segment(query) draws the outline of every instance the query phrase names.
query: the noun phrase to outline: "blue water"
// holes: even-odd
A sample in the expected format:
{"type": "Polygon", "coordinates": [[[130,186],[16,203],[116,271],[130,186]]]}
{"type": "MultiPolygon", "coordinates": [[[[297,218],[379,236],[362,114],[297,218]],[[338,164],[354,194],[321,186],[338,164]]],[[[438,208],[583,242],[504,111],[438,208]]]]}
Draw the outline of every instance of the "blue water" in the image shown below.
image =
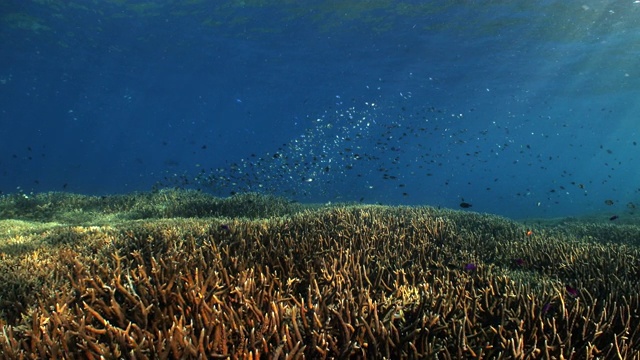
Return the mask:
{"type": "Polygon", "coordinates": [[[122,193],[168,187],[194,188],[224,196],[247,190],[280,195],[302,202],[355,202],[459,207],[462,201],[473,205],[467,210],[494,213],[514,218],[568,216],[597,213],[630,217],[636,202],[640,205],[639,103],[640,93],[640,3],[629,1],[284,1],[41,1],[13,0],[0,2],[0,189],[1,193],[61,191],[89,194],[122,193]]]}

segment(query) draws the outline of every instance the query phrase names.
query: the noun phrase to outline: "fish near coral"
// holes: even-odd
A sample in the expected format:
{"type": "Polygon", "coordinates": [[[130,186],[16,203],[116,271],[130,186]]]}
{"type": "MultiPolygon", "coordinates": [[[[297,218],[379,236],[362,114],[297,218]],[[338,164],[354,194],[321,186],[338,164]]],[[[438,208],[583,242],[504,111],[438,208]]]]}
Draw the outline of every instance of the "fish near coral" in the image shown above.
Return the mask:
{"type": "Polygon", "coordinates": [[[569,285],[566,285],[565,288],[567,292],[570,296],[575,298],[579,296],[579,292],[578,289],[574,288],[569,285]]]}

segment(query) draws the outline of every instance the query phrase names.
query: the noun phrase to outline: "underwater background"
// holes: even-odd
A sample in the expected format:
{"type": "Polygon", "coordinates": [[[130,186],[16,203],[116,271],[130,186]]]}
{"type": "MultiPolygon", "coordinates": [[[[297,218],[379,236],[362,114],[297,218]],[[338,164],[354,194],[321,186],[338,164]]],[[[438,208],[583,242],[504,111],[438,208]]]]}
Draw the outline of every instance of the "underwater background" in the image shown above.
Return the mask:
{"type": "Polygon", "coordinates": [[[603,219],[632,217],[639,197],[638,117],[640,34],[640,5],[638,1],[168,1],[4,1],[0,2],[0,191],[5,194],[60,191],[92,195],[117,194],[171,187],[198,189],[220,197],[248,191],[281,196],[300,202],[354,202],[464,208],[516,218],[570,216],[598,213],[603,219]]]}
{"type": "Polygon", "coordinates": [[[640,248],[637,116],[640,0],[620,1],[125,1],[0,1],[0,359],[482,359],[640,359],[640,248]]]}

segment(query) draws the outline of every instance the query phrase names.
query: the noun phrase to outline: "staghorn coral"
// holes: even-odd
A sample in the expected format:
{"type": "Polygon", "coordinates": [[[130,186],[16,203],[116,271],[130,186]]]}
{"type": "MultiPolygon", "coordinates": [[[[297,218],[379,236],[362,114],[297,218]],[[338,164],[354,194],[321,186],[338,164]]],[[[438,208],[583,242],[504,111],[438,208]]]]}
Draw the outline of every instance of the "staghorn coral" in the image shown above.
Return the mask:
{"type": "Polygon", "coordinates": [[[122,222],[110,227],[64,226],[5,236],[7,241],[19,235],[27,246],[3,255],[0,269],[5,279],[18,279],[11,288],[0,290],[2,325],[0,353],[3,358],[250,358],[500,358],[636,358],[640,347],[640,299],[637,295],[640,253],[634,245],[577,239],[570,232],[542,229],[527,237],[524,225],[501,218],[422,207],[338,206],[291,212],[284,216],[265,218],[191,218],[122,222]],[[577,295],[566,290],[568,285],[577,289],[577,295]]]}

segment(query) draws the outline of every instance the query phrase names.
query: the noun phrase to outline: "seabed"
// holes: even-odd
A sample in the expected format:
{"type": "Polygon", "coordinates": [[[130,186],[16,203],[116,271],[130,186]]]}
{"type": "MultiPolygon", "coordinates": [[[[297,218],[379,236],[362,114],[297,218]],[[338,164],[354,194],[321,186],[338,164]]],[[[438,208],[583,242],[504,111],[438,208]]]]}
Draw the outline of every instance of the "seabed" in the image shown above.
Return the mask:
{"type": "Polygon", "coordinates": [[[589,359],[640,358],[639,252],[640,230],[636,225],[570,221],[524,223],[490,215],[433,208],[342,204],[308,206],[269,196],[242,194],[223,199],[192,191],[163,190],[152,193],[93,197],[62,193],[3,196],[0,204],[0,358],[267,359],[413,359],[506,358],[589,359]]]}

